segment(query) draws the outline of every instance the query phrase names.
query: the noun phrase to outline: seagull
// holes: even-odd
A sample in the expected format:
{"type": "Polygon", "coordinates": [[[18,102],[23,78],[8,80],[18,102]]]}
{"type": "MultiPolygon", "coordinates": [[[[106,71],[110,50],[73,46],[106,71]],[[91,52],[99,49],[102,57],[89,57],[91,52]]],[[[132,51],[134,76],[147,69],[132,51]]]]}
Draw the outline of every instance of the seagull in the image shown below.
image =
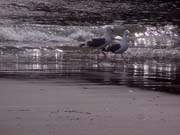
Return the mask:
{"type": "Polygon", "coordinates": [[[112,42],[113,38],[113,28],[109,26],[106,26],[105,28],[105,32],[103,36],[99,38],[94,38],[90,40],[85,43],[80,44],[79,47],[83,47],[85,46],[91,48],[96,49],[103,52],[104,55],[106,56],[105,52],[102,51],[102,49],[106,47],[112,42]]]}
{"type": "Polygon", "coordinates": [[[122,58],[124,59],[123,53],[126,51],[127,51],[128,47],[129,47],[128,42],[128,35],[131,33],[127,30],[125,30],[123,34],[123,37],[119,36],[115,36],[113,41],[112,41],[111,45],[106,47],[105,49],[104,47],[103,51],[107,52],[111,52],[114,53],[114,61],[116,57],[116,54],[121,54],[122,58]]]}

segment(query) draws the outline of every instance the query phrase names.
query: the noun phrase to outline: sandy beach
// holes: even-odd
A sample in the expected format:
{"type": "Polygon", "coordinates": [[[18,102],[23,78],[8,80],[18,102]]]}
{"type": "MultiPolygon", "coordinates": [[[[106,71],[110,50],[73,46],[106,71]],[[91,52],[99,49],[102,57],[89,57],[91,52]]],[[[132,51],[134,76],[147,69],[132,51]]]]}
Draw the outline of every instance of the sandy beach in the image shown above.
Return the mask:
{"type": "Polygon", "coordinates": [[[179,96],[163,93],[143,90],[121,86],[99,85],[87,83],[75,82],[65,82],[63,83],[58,80],[22,80],[0,79],[0,134],[3,135],[78,135],[150,135],[176,135],[180,134],[180,100],[179,96]]]}

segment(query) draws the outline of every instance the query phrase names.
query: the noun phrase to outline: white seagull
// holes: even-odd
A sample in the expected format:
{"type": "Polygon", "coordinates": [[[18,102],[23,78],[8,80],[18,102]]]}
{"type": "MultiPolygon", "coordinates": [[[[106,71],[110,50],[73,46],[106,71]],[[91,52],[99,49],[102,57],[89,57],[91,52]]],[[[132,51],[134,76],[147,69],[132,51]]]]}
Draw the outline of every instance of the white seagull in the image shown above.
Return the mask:
{"type": "MultiPolygon", "coordinates": [[[[100,51],[102,51],[102,49],[106,47],[112,42],[113,38],[113,28],[109,26],[106,26],[105,28],[105,32],[103,36],[99,38],[94,38],[89,41],[88,41],[85,43],[80,44],[79,47],[83,47],[85,46],[91,48],[96,49],[100,51]]],[[[105,56],[107,55],[103,52],[103,53],[105,56]]]]}
{"type": "Polygon", "coordinates": [[[114,61],[116,57],[116,54],[121,54],[121,55],[124,59],[123,53],[127,50],[129,46],[128,41],[128,35],[131,33],[127,30],[125,30],[123,34],[123,37],[117,36],[115,37],[110,46],[107,47],[102,50],[106,52],[110,52],[114,53],[114,61]]]}

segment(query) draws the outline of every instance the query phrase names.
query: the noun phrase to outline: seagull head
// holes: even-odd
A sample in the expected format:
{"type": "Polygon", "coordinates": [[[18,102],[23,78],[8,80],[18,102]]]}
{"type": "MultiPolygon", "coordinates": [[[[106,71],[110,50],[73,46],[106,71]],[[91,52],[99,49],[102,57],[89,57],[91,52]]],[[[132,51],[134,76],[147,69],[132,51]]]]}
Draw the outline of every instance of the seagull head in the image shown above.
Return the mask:
{"type": "Polygon", "coordinates": [[[114,27],[109,25],[105,25],[107,26],[103,26],[103,30],[104,28],[105,30],[108,34],[112,34],[114,30],[114,27]]]}
{"type": "Polygon", "coordinates": [[[125,30],[124,33],[124,35],[128,36],[129,34],[130,36],[130,31],[129,30],[125,30]]]}
{"type": "Polygon", "coordinates": [[[123,38],[128,38],[128,39],[132,36],[129,30],[125,30],[123,34],[123,38]]]}

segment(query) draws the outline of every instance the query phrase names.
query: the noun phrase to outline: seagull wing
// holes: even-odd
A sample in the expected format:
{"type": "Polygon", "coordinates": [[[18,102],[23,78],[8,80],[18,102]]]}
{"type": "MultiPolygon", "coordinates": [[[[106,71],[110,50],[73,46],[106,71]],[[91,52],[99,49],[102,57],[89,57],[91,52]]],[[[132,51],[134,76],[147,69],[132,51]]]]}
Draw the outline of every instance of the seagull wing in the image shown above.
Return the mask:
{"type": "Polygon", "coordinates": [[[119,44],[113,44],[107,48],[107,51],[113,52],[113,53],[120,49],[121,47],[121,45],[119,44]]]}
{"type": "Polygon", "coordinates": [[[106,43],[106,39],[104,38],[94,38],[96,39],[92,39],[92,40],[87,42],[87,45],[90,47],[98,47],[106,43]]]}

